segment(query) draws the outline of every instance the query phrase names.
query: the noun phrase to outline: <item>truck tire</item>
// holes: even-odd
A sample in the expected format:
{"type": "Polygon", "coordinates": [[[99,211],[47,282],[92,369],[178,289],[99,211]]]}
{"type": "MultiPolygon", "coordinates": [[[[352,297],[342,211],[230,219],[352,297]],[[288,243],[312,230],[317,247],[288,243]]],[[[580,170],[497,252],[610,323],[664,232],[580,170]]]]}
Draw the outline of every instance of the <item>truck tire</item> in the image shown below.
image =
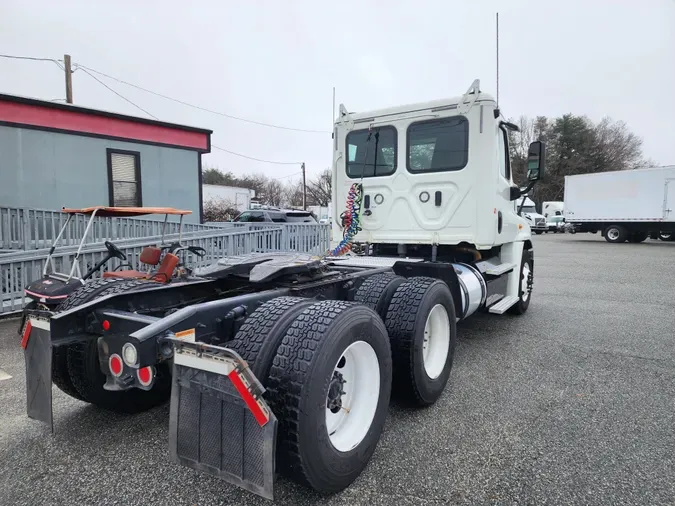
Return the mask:
{"type": "MultiPolygon", "coordinates": [[[[80,394],[73,384],[68,371],[67,358],[69,345],[63,345],[52,348],[52,383],[58,387],[61,391],[74,398],[83,401],[84,399],[80,394]]],[[[74,292],[63,302],[56,308],[56,312],[62,312],[77,306],[91,300],[101,292],[105,290],[112,284],[121,280],[118,279],[108,278],[93,280],[74,292]]]]}
{"type": "Polygon", "coordinates": [[[663,241],[671,241],[675,240],[675,234],[674,234],[670,232],[659,232],[658,234],[658,238],[663,241]]]}
{"type": "Polygon", "coordinates": [[[605,229],[603,234],[607,242],[614,243],[622,243],[626,241],[628,237],[628,234],[625,228],[619,225],[610,225],[605,229]]]}
{"type": "Polygon", "coordinates": [[[647,233],[641,232],[636,232],[631,234],[628,238],[628,242],[633,243],[639,243],[644,242],[647,238],[647,233]]]}
{"type": "Polygon", "coordinates": [[[384,321],[386,318],[388,307],[395,292],[398,288],[405,280],[405,278],[392,273],[383,273],[368,277],[361,285],[354,296],[354,300],[363,304],[376,311],[384,321]]]}
{"type": "Polygon", "coordinates": [[[533,280],[534,273],[533,262],[533,255],[531,250],[524,250],[521,262],[520,273],[519,296],[519,301],[508,310],[512,314],[521,315],[526,312],[530,304],[533,280]]]}
{"type": "Polygon", "coordinates": [[[391,390],[392,372],[391,353],[385,326],[374,310],[354,302],[326,300],[314,304],[298,316],[284,336],[270,371],[268,389],[270,406],[279,418],[277,469],[291,478],[321,493],[335,493],[348,487],[365,468],[377,445],[386,419],[391,390]]]}
{"type": "Polygon", "coordinates": [[[544,232],[540,230],[535,230],[535,234],[540,235],[544,232]]]}
{"type": "MultiPolygon", "coordinates": [[[[124,413],[135,413],[149,409],[164,402],[169,398],[171,386],[171,378],[169,366],[165,363],[156,366],[156,376],[153,388],[147,391],[138,389],[134,389],[119,391],[108,391],[103,388],[107,377],[101,370],[98,354],[97,339],[91,339],[83,343],[70,344],[67,349],[67,368],[70,379],[74,387],[84,401],[109,410],[124,413]]],[[[106,284],[104,289],[96,290],[88,284],[70,296],[64,303],[72,304],[77,300],[81,304],[102,296],[127,292],[153,282],[145,280],[121,280],[106,284]],[[77,295],[74,301],[70,299],[77,295]],[[80,290],[84,292],[79,295],[80,290]]]]}
{"type": "Polygon", "coordinates": [[[431,405],[438,399],[444,390],[450,375],[456,344],[456,319],[452,295],[446,283],[432,278],[415,277],[407,280],[398,287],[390,303],[385,321],[392,348],[394,392],[407,401],[419,406],[431,405]]]}
{"type": "Polygon", "coordinates": [[[227,347],[237,352],[248,364],[250,369],[261,383],[266,386],[268,375],[279,346],[288,329],[299,314],[317,301],[312,299],[293,297],[278,297],[263,304],[247,317],[245,321],[233,339],[227,343],[227,347]]]}

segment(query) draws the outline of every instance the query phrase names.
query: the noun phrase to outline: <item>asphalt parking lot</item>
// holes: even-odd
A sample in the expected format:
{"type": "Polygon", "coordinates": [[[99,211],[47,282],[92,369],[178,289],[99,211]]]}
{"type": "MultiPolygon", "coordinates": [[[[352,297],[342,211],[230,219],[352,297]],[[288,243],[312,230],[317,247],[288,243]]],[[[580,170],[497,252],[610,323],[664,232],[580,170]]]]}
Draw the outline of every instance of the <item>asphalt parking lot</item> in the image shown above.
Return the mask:
{"type": "MultiPolygon", "coordinates": [[[[460,342],[448,390],[434,407],[416,411],[393,404],[381,441],[368,468],[351,487],[336,496],[322,497],[284,480],[276,481],[276,504],[376,505],[463,504],[618,504],[655,505],[675,502],[675,243],[609,244],[596,235],[535,235],[535,289],[529,311],[522,317],[481,315],[459,325],[460,342]]],[[[0,322],[0,368],[12,377],[0,381],[0,504],[17,505],[67,504],[264,505],[272,503],[212,478],[168,461],[168,405],[134,417],[111,415],[68,397],[54,388],[55,434],[25,416],[24,367],[14,320],[0,322]]]]}

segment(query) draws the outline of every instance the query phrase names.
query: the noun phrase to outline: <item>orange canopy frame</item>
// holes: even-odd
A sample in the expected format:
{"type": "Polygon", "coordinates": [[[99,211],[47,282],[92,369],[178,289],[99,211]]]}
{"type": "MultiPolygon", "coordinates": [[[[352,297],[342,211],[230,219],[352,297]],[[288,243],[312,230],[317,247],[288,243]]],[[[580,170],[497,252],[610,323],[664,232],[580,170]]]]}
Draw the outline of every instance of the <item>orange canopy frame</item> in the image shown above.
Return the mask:
{"type": "Polygon", "coordinates": [[[96,212],[96,216],[107,217],[125,217],[138,216],[152,214],[177,215],[187,215],[193,212],[189,210],[183,210],[167,207],[117,207],[95,206],[79,209],[63,208],[62,212],[70,214],[79,214],[90,215],[96,212]]]}

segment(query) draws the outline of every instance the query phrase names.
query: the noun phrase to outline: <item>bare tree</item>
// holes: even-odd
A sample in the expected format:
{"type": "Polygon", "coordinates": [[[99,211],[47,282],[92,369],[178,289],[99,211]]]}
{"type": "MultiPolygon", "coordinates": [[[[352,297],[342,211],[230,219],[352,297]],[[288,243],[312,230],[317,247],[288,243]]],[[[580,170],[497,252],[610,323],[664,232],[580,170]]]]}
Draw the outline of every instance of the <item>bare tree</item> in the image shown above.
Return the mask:
{"type": "Polygon", "coordinates": [[[332,175],[331,170],[327,168],[317,175],[317,176],[307,183],[307,196],[308,204],[326,207],[331,200],[332,194],[332,175]]]}
{"type": "Polygon", "coordinates": [[[302,207],[303,201],[303,197],[302,186],[300,182],[293,182],[291,181],[286,184],[283,189],[284,193],[284,204],[290,207],[302,207]]]}
{"type": "Polygon", "coordinates": [[[263,202],[268,205],[278,207],[282,205],[284,198],[284,188],[280,181],[273,179],[268,179],[265,184],[263,190],[263,202]]]}
{"type": "Polygon", "coordinates": [[[224,199],[208,199],[204,204],[203,210],[204,214],[204,220],[207,222],[219,222],[230,221],[239,215],[239,211],[231,201],[224,199]]]}

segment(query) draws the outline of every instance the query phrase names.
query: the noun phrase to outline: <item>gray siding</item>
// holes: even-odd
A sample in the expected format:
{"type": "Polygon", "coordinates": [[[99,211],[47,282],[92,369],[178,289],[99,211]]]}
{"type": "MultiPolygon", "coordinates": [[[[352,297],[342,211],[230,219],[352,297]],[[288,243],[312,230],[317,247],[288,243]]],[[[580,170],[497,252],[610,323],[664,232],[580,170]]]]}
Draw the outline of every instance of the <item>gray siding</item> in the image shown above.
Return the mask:
{"type": "Polygon", "coordinates": [[[83,207],[109,204],[107,161],[107,148],[140,152],[142,192],[142,202],[144,206],[166,206],[192,210],[193,214],[186,217],[186,221],[199,222],[199,192],[198,167],[199,153],[187,150],[156,146],[5,126],[0,126],[0,206],[25,207],[56,210],[62,207],[83,207]]]}

